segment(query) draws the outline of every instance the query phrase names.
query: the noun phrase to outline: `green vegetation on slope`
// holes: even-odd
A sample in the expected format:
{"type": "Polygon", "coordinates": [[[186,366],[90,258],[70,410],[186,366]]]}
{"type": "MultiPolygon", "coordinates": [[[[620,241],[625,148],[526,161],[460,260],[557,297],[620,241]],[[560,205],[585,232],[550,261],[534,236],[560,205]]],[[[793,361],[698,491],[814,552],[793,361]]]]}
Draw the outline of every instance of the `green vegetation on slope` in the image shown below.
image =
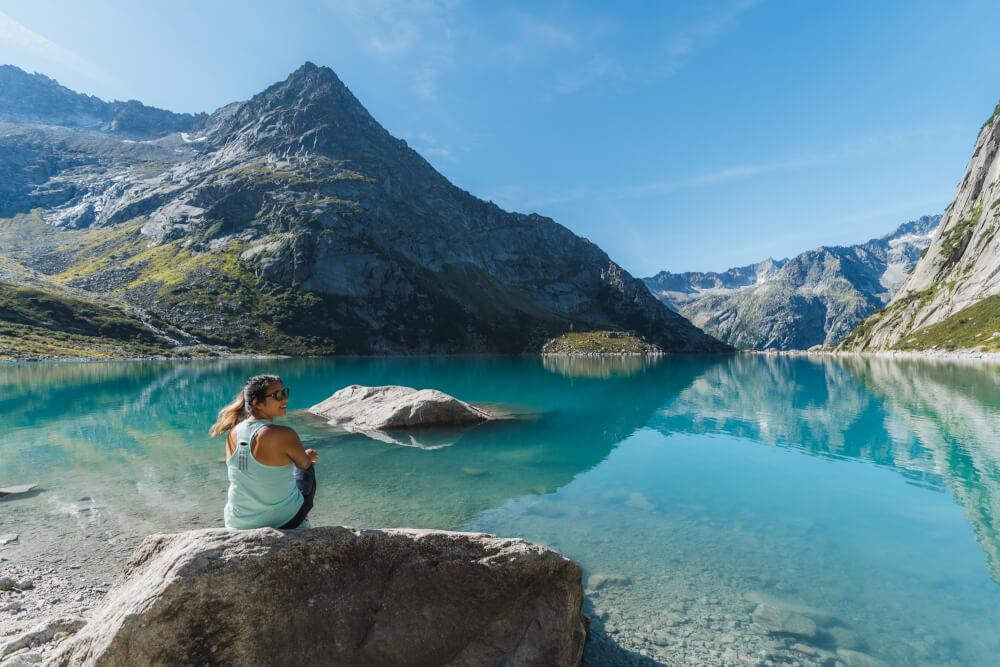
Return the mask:
{"type": "Polygon", "coordinates": [[[952,350],[970,349],[981,347],[988,351],[1000,351],[1000,295],[992,295],[954,314],[942,321],[919,330],[895,345],[893,349],[906,350],[927,350],[931,349],[952,350]]]}
{"type": "Polygon", "coordinates": [[[658,346],[648,343],[634,332],[612,331],[591,331],[589,332],[569,332],[547,342],[542,349],[543,354],[658,354],[663,352],[658,346]]]}
{"type": "Polygon", "coordinates": [[[0,281],[0,359],[89,357],[104,358],[127,356],[152,356],[169,354],[169,345],[134,316],[122,311],[79,299],[52,294],[41,290],[16,286],[0,281]]]}

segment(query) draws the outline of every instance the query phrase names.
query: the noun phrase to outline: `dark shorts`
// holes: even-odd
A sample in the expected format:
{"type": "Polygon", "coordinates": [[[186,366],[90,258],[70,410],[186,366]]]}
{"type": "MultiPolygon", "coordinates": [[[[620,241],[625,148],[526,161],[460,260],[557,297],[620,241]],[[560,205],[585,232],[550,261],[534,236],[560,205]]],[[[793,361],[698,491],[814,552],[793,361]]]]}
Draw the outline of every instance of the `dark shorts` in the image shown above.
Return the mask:
{"type": "Polygon", "coordinates": [[[295,469],[294,474],[296,485],[299,490],[302,494],[304,501],[301,507],[294,517],[284,525],[280,526],[280,529],[297,529],[307,517],[313,506],[314,497],[316,490],[316,483],[315,468],[312,464],[308,469],[295,469]]]}

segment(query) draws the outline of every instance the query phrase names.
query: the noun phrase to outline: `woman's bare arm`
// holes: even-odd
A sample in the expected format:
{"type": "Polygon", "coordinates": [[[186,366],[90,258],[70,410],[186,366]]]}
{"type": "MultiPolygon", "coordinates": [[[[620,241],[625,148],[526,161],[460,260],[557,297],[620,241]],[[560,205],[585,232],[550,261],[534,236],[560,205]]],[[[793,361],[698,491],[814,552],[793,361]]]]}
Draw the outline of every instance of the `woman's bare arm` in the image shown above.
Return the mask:
{"type": "Polygon", "coordinates": [[[273,426],[268,428],[269,436],[277,439],[277,449],[287,455],[298,468],[307,469],[318,460],[318,452],[313,449],[304,449],[300,439],[296,432],[291,428],[279,426],[273,426]]]}

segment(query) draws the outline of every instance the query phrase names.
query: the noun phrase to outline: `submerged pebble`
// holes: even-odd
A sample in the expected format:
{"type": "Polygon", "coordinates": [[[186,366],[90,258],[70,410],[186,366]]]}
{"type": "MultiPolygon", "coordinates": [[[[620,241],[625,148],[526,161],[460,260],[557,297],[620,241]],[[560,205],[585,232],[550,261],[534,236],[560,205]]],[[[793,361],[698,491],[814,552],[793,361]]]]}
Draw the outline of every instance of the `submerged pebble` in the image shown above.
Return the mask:
{"type": "Polygon", "coordinates": [[[632,583],[631,578],[625,575],[615,574],[594,574],[589,577],[587,584],[588,589],[595,591],[603,589],[612,586],[626,586],[632,583]]]}

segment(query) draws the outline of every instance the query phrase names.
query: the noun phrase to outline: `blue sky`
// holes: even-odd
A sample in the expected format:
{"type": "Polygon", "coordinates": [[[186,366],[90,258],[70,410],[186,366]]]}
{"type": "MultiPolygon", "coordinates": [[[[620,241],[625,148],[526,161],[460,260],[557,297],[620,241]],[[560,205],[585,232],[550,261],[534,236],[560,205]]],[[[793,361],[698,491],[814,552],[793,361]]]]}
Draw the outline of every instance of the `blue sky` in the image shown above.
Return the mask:
{"type": "Polygon", "coordinates": [[[635,276],[660,271],[715,271],[832,244],[852,244],[886,233],[903,221],[942,211],[954,195],[981,125],[1000,98],[1000,60],[994,57],[988,26],[1000,25],[1000,2],[722,0],[703,2],[461,2],[457,0],[339,0],[288,2],[6,2],[0,5],[0,62],[47,74],[70,88],[108,99],[133,99],[177,111],[210,111],[231,101],[246,99],[310,60],[333,69],[381,124],[415,148],[456,185],[509,210],[544,214],[596,243],[635,276]]]}

